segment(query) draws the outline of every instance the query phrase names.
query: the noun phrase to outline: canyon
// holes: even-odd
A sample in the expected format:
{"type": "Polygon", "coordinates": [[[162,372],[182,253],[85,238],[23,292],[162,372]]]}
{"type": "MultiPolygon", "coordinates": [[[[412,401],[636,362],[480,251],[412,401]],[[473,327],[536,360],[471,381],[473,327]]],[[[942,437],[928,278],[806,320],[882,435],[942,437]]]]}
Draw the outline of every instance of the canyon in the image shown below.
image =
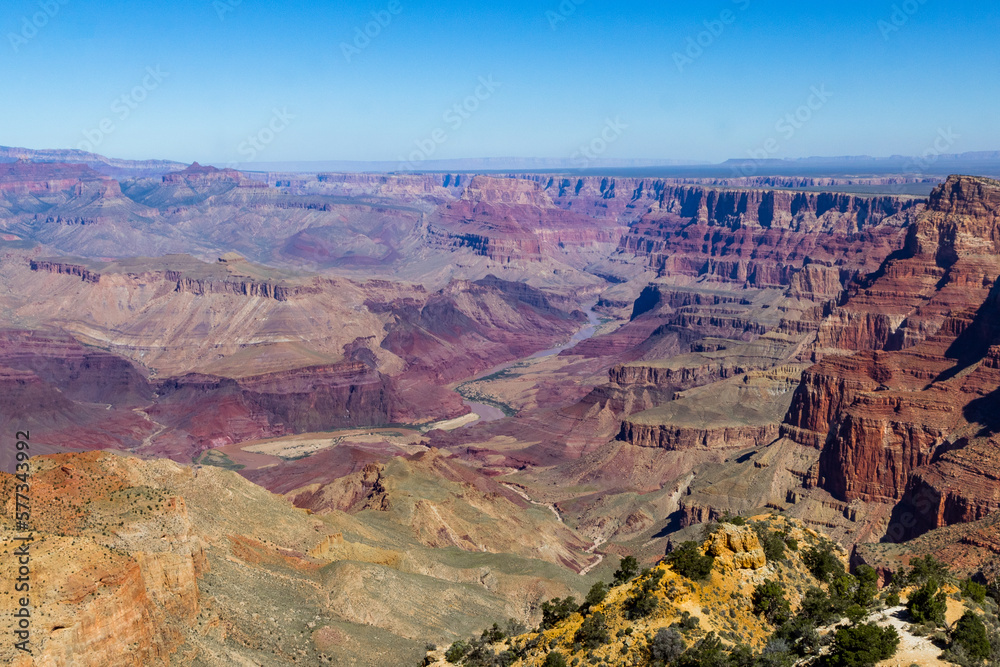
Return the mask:
{"type": "MultiPolygon", "coordinates": [[[[64,665],[84,645],[96,665],[187,664],[397,663],[419,660],[426,640],[449,643],[502,618],[535,625],[544,599],[584,592],[628,554],[651,566],[683,532],[724,516],[770,512],[828,534],[862,561],[889,570],[907,543],[944,555],[975,539],[967,570],[992,575],[988,525],[1000,504],[996,457],[1000,376],[1000,182],[971,176],[950,176],[927,197],[892,193],[898,178],[799,178],[687,179],[535,174],[307,174],[248,172],[195,165],[56,163],[13,158],[0,169],[0,415],[5,432],[30,429],[44,618],[36,627],[40,664],[64,665]],[[276,632],[292,627],[294,642],[279,641],[276,632]],[[469,403],[497,412],[480,419],[469,403]]],[[[0,538],[9,549],[16,531],[4,517],[0,538]]],[[[14,452],[3,448],[0,465],[13,472],[14,452]]]]}

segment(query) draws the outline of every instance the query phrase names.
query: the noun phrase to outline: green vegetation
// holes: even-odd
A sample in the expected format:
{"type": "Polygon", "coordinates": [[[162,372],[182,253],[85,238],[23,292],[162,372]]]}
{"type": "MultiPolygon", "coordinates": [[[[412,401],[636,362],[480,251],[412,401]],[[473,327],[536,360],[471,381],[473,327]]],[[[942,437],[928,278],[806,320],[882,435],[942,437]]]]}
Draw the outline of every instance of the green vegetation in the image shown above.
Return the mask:
{"type": "Polygon", "coordinates": [[[574,637],[574,642],[581,644],[584,648],[591,649],[595,649],[608,643],[611,639],[605,616],[602,612],[596,612],[586,618],[574,637]]]}
{"type": "Polygon", "coordinates": [[[777,580],[771,580],[757,586],[752,597],[754,613],[763,617],[771,624],[776,626],[784,623],[790,619],[791,613],[790,605],[785,595],[784,587],[777,580]]]}
{"type": "Polygon", "coordinates": [[[923,586],[910,595],[906,607],[914,623],[921,624],[932,624],[936,627],[944,625],[947,600],[947,596],[940,588],[938,581],[932,577],[926,581],[923,586]]]}
{"type": "Polygon", "coordinates": [[[233,471],[238,471],[244,469],[245,465],[236,463],[224,453],[217,450],[206,450],[200,456],[196,456],[194,460],[194,464],[214,466],[233,471]]]}
{"type": "Polygon", "coordinates": [[[697,542],[688,541],[681,544],[665,557],[665,562],[671,566],[678,574],[694,581],[706,580],[711,572],[714,562],[714,556],[701,553],[701,549],[697,542]]]}
{"type": "Polygon", "coordinates": [[[632,620],[649,616],[658,608],[658,599],[655,594],[664,575],[664,570],[658,569],[645,575],[642,581],[625,603],[626,617],[632,620]]]}
{"type": "Polygon", "coordinates": [[[686,646],[683,636],[674,628],[660,628],[650,642],[649,648],[652,664],[656,667],[671,664],[685,652],[686,646]]]}
{"type": "Polygon", "coordinates": [[[960,583],[959,588],[964,598],[968,598],[980,605],[984,603],[987,593],[987,587],[974,581],[970,578],[967,578],[960,583]]]}
{"type": "Polygon", "coordinates": [[[815,578],[823,582],[828,582],[836,576],[844,573],[844,566],[834,553],[832,543],[825,541],[803,553],[803,561],[815,578]]]}
{"type": "Polygon", "coordinates": [[[579,606],[576,602],[574,597],[570,596],[563,599],[555,598],[542,604],[542,619],[541,628],[546,629],[554,627],[560,622],[566,620],[571,615],[579,610],[579,606]]]}
{"type": "Polygon", "coordinates": [[[621,585],[633,579],[639,573],[639,565],[637,559],[633,556],[626,556],[621,559],[618,570],[614,574],[614,585],[621,585]]]}
{"type": "Polygon", "coordinates": [[[881,628],[873,623],[838,628],[835,634],[833,647],[825,662],[826,667],[867,667],[894,656],[900,641],[897,631],[891,627],[881,628]]]}
{"type": "Polygon", "coordinates": [[[599,581],[592,586],[585,599],[585,606],[588,610],[603,602],[609,591],[609,587],[603,581],[599,581]]]}
{"type": "Polygon", "coordinates": [[[780,533],[769,529],[765,522],[756,522],[752,525],[764,550],[767,560],[770,562],[780,561],[785,559],[785,550],[786,544],[784,536],[780,533]]]}
{"type": "Polygon", "coordinates": [[[978,615],[971,611],[966,611],[956,623],[951,635],[951,640],[948,655],[961,665],[969,661],[973,664],[980,664],[991,656],[992,651],[986,627],[978,615]]]}
{"type": "Polygon", "coordinates": [[[557,651],[550,651],[547,655],[542,667],[567,667],[568,664],[563,654],[557,651]]]}

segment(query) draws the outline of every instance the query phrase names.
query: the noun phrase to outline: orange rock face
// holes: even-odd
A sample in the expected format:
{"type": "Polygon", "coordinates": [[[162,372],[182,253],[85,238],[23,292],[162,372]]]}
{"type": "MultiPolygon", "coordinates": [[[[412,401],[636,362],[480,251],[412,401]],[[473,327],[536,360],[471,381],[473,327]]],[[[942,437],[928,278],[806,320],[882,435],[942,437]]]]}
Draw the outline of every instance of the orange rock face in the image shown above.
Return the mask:
{"type": "Polygon", "coordinates": [[[905,249],[889,258],[877,272],[853,285],[820,330],[820,346],[865,350],[850,356],[829,356],[807,371],[786,418],[786,434],[803,444],[823,447],[814,481],[840,499],[898,503],[896,517],[908,516],[891,524],[892,539],[902,539],[938,526],[976,519],[999,507],[1000,487],[995,471],[991,436],[997,427],[997,389],[1000,384],[1000,301],[1000,288],[993,286],[1000,272],[1000,183],[986,179],[953,176],[933,193],[928,209],[909,230],[905,249]]]}

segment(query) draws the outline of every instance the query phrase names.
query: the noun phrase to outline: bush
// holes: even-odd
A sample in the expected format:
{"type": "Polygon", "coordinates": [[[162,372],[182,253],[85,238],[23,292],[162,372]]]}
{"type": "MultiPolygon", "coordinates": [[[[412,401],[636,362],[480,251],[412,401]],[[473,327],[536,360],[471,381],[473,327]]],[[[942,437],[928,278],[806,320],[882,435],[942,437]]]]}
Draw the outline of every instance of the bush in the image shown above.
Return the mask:
{"type": "Polygon", "coordinates": [[[773,625],[781,625],[790,618],[790,606],[786,598],[783,586],[777,580],[771,580],[757,586],[752,597],[754,613],[763,617],[773,625]]]}
{"type": "Polygon", "coordinates": [[[595,612],[585,620],[574,636],[574,642],[579,643],[584,647],[588,649],[595,649],[610,642],[611,638],[607,626],[606,619],[603,613],[599,612],[595,612]]]}
{"type": "Polygon", "coordinates": [[[975,582],[970,578],[961,582],[960,589],[963,596],[968,598],[981,605],[984,603],[987,591],[986,586],[975,582]]]}
{"type": "Polygon", "coordinates": [[[822,589],[815,587],[808,589],[802,599],[799,611],[800,615],[820,626],[825,625],[831,620],[834,614],[833,606],[829,597],[822,589]]]}
{"type": "Polygon", "coordinates": [[[946,594],[939,589],[939,585],[936,579],[931,578],[919,589],[910,595],[906,607],[914,622],[920,624],[933,624],[938,627],[944,623],[947,600],[946,594]]]}
{"type": "Polygon", "coordinates": [[[590,589],[585,599],[585,606],[589,609],[594,607],[602,602],[606,597],[609,591],[608,585],[603,582],[597,582],[590,589]]]}
{"type": "Polygon", "coordinates": [[[940,561],[936,560],[933,556],[929,554],[922,558],[917,558],[911,561],[911,568],[905,576],[905,580],[911,585],[920,586],[932,579],[939,581],[943,581],[948,575],[948,569],[946,565],[940,561]]]}
{"type": "Polygon", "coordinates": [[[671,627],[677,627],[683,632],[688,632],[696,630],[700,627],[700,618],[693,616],[689,612],[685,611],[681,615],[680,620],[671,625],[671,627]]]}
{"type": "Polygon", "coordinates": [[[657,588],[664,575],[664,570],[657,569],[648,575],[625,602],[626,616],[630,619],[636,619],[651,615],[658,608],[659,601],[655,594],[657,588]]]}
{"type": "Polygon", "coordinates": [[[899,593],[896,591],[890,591],[885,598],[885,603],[887,607],[894,607],[899,606],[901,601],[899,593]]]}
{"type": "Polygon", "coordinates": [[[552,651],[547,654],[545,661],[543,663],[543,667],[568,667],[566,659],[563,654],[557,651],[552,651]]]}
{"type": "Polygon", "coordinates": [[[755,523],[753,527],[757,535],[765,554],[767,561],[779,561],[785,559],[785,541],[780,533],[769,530],[766,524],[762,523],[755,523]]]}
{"type": "Polygon", "coordinates": [[[782,625],[773,635],[773,639],[780,639],[784,641],[791,651],[802,657],[819,653],[822,640],[813,621],[801,615],[797,615],[782,625]]]}
{"type": "Polygon", "coordinates": [[[453,663],[457,663],[469,652],[470,648],[468,644],[465,641],[459,640],[452,644],[446,652],[445,655],[446,660],[453,663]]]}
{"type": "Polygon", "coordinates": [[[570,596],[564,599],[555,598],[542,604],[542,620],[541,627],[544,629],[552,628],[560,622],[565,620],[579,609],[574,597],[570,596]]]}
{"type": "Polygon", "coordinates": [[[665,561],[680,575],[695,581],[707,579],[714,563],[714,556],[702,554],[699,545],[693,541],[688,541],[681,544],[665,557],[665,561]]]}
{"type": "Polygon", "coordinates": [[[845,573],[844,566],[834,553],[832,544],[825,542],[808,550],[803,556],[803,561],[815,578],[824,582],[828,582],[836,576],[845,573]]]}
{"type": "Polygon", "coordinates": [[[720,639],[714,632],[710,632],[707,636],[680,656],[675,663],[677,667],[716,667],[727,664],[727,657],[720,639]]]}
{"type": "Polygon", "coordinates": [[[831,667],[865,667],[890,658],[895,655],[900,640],[897,631],[892,627],[881,628],[874,624],[869,623],[850,627],[842,627],[836,631],[833,648],[825,663],[831,667]]]}
{"type": "Polygon", "coordinates": [[[877,584],[878,576],[876,571],[871,567],[867,565],[859,565],[854,572],[854,577],[857,583],[854,592],[854,601],[859,605],[866,608],[872,606],[878,593],[878,588],[877,584]]]}
{"type": "Polygon", "coordinates": [[[986,627],[976,614],[967,610],[957,622],[951,637],[951,648],[961,647],[965,655],[975,661],[980,662],[991,656],[991,647],[987,637],[986,627]]]}
{"type": "Polygon", "coordinates": [[[633,556],[627,556],[622,558],[618,569],[614,574],[614,581],[615,585],[620,585],[628,582],[638,574],[639,570],[639,565],[637,559],[633,556]]]}
{"type": "Polygon", "coordinates": [[[491,628],[485,629],[482,633],[481,638],[485,641],[491,643],[496,643],[502,641],[507,636],[497,623],[494,623],[491,628]]]}
{"type": "Polygon", "coordinates": [[[650,642],[649,648],[651,657],[654,665],[665,664],[671,664],[685,651],[686,645],[682,635],[676,629],[670,628],[660,628],[650,642]]]}

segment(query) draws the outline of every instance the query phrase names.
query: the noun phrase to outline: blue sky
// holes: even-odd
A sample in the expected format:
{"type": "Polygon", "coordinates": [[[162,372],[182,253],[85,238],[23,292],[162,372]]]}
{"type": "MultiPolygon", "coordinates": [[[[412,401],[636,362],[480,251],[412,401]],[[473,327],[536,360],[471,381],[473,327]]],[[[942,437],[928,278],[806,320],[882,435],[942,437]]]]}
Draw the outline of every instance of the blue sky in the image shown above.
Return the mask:
{"type": "Polygon", "coordinates": [[[931,146],[943,128],[956,135],[953,151],[1000,150],[998,2],[925,0],[812,3],[771,0],[717,0],[702,2],[615,2],[600,0],[510,0],[500,3],[406,0],[265,3],[258,0],[173,0],[167,4],[112,0],[7,0],[1,21],[0,73],[3,83],[0,144],[38,148],[85,148],[116,157],[212,162],[319,160],[379,160],[510,156],[571,158],[584,146],[601,146],[601,157],[716,161],[765,152],[768,157],[917,154],[931,146]],[[386,26],[369,25],[375,12],[386,26]],[[367,26],[373,37],[355,40],[367,26]]]}

